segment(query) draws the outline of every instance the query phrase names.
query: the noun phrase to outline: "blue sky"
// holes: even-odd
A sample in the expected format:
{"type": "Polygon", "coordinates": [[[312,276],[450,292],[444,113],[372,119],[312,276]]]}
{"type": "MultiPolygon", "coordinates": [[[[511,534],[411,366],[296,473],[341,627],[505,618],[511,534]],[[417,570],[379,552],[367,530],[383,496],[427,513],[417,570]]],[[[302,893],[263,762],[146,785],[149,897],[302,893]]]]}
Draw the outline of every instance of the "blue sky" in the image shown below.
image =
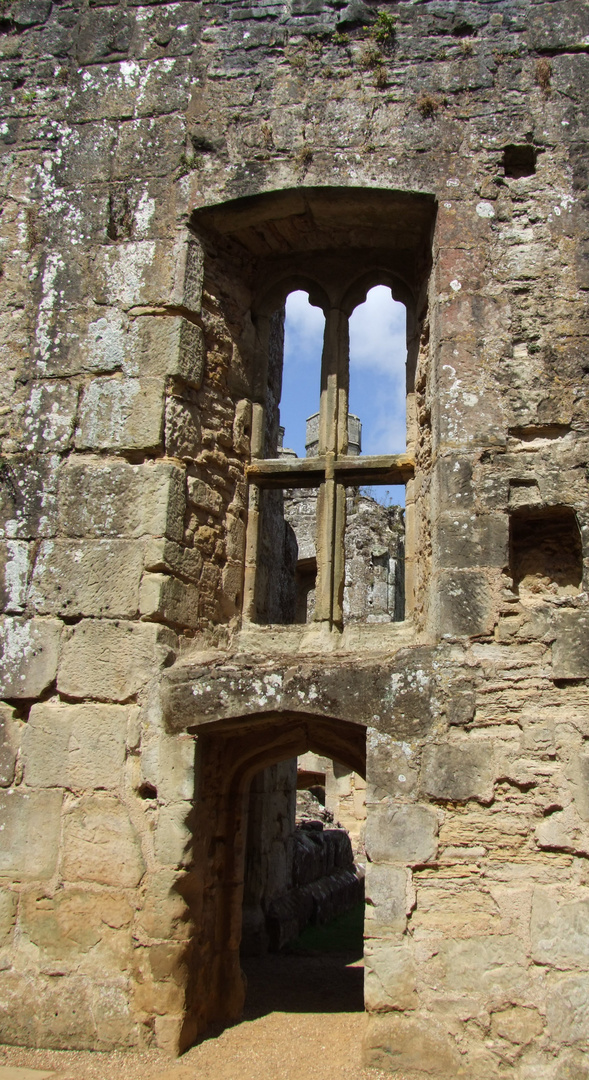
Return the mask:
{"type": "MultiPolygon", "coordinates": [[[[355,309],[350,320],[350,411],[359,416],[362,422],[362,453],[367,454],[396,453],[405,451],[405,373],[406,351],[406,308],[393,300],[389,289],[378,285],[368,293],[366,302],[355,309]]],[[[306,292],[294,292],[287,299],[283,381],[281,408],[281,422],[285,429],[284,445],[295,450],[299,456],[304,456],[305,420],[319,408],[320,370],[324,323],[323,311],[310,305],[306,292]]],[[[404,488],[375,487],[372,493],[378,501],[404,504],[404,488]]]]}

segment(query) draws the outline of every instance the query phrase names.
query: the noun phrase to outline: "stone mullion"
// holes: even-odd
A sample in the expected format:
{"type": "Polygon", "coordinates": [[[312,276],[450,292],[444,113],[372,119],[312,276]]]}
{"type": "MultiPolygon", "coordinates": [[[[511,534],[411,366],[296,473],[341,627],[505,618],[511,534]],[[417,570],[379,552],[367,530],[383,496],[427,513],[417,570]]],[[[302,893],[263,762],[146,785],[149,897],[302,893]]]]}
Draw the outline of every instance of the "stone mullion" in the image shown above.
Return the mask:
{"type": "MultiPolygon", "coordinates": [[[[266,427],[266,400],[269,358],[268,353],[271,327],[269,318],[260,316],[257,322],[257,332],[254,369],[255,373],[252,390],[251,460],[263,459],[266,427]]],[[[245,548],[244,589],[242,614],[245,622],[254,621],[256,614],[256,578],[260,535],[261,489],[255,485],[249,485],[245,548]]]]}
{"type": "MultiPolygon", "coordinates": [[[[348,408],[349,386],[349,321],[347,316],[342,310],[333,313],[335,346],[334,362],[337,375],[337,413],[335,418],[336,438],[335,457],[346,456],[348,451],[348,408]]],[[[340,626],[343,624],[343,600],[345,575],[346,486],[336,480],[334,484],[334,494],[332,540],[331,622],[340,626]]]]}
{"type": "Polygon", "coordinates": [[[342,313],[337,309],[330,309],[326,315],[322,361],[319,427],[318,440],[318,454],[336,454],[338,450],[338,418],[340,390],[339,361],[342,313]]]}
{"type": "Polygon", "coordinates": [[[348,343],[348,320],[338,308],[327,311],[322,360],[318,453],[325,456],[326,464],[325,480],[318,492],[316,529],[317,575],[315,621],[341,623],[344,573],[343,550],[345,523],[345,490],[343,501],[341,495],[341,485],[336,482],[333,468],[336,457],[347,452],[348,343]]]}
{"type": "Polygon", "coordinates": [[[332,578],[334,499],[335,485],[333,476],[320,485],[317,499],[316,522],[316,548],[317,570],[316,595],[314,621],[319,622],[331,621],[332,603],[332,578]]]}
{"type": "Polygon", "coordinates": [[[243,617],[244,621],[249,622],[254,621],[256,613],[256,579],[260,532],[260,516],[261,490],[256,484],[250,484],[248,488],[248,506],[245,551],[243,617]]]}
{"type": "Polygon", "coordinates": [[[333,568],[332,575],[332,589],[331,616],[332,622],[340,626],[343,624],[343,598],[345,578],[345,538],[346,516],[346,490],[343,484],[334,482],[334,501],[332,555],[333,568]]]}

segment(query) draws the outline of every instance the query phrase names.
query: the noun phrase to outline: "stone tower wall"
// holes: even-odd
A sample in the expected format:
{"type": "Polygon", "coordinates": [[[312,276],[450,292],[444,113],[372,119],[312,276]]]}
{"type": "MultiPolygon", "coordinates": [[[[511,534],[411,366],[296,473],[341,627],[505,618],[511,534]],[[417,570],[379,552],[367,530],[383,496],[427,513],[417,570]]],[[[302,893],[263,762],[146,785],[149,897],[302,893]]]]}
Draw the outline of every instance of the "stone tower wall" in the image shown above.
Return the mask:
{"type": "Polygon", "coordinates": [[[0,901],[0,1013],[4,1040],[48,1046],[186,1045],[221,1008],[238,1009],[241,991],[206,1001],[229,969],[222,959],[240,937],[235,918],[222,925],[204,902],[202,866],[222,880],[222,846],[206,845],[218,822],[240,822],[234,801],[213,802],[214,783],[230,760],[228,727],[193,770],[195,729],[273,711],[313,716],[315,751],[337,757],[335,717],[367,726],[369,896],[367,957],[368,1061],[428,1076],[499,1076],[507,1061],[515,1077],[559,1080],[579,1070],[587,1042],[588,805],[587,424],[587,7],[572,1],[492,0],[370,3],[323,0],[85,5],[17,0],[2,11],[1,385],[3,574],[0,901]],[[233,642],[243,591],[245,492],[256,354],[247,253],[233,237],[231,280],[191,227],[193,210],[264,192],[327,187],[425,193],[437,200],[428,306],[420,298],[421,340],[408,418],[417,471],[408,491],[408,563],[415,588],[414,620],[388,643],[358,634],[331,657],[257,635],[246,663],[233,642]],[[542,522],[543,535],[525,565],[517,545],[531,522],[542,522]],[[574,576],[582,540],[584,579],[574,576]]]}

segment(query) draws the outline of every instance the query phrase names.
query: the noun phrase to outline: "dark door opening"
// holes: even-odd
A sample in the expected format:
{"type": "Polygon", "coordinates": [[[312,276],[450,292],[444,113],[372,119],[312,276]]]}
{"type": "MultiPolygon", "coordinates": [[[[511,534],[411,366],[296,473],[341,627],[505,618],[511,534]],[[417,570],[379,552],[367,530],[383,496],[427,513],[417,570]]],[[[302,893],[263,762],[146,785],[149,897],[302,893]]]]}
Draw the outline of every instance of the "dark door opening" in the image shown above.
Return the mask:
{"type": "Polygon", "coordinates": [[[352,791],[354,774],[346,767],[310,752],[296,759],[266,768],[253,777],[248,800],[248,824],[245,863],[241,962],[247,981],[244,1017],[249,1020],[275,1011],[298,1012],[354,1012],[363,1010],[363,942],[364,914],[363,813],[357,796],[358,814],[350,816],[348,789],[352,791]]]}
{"type": "MultiPolygon", "coordinates": [[[[190,892],[191,905],[198,916],[198,932],[191,944],[189,1000],[194,1004],[187,1022],[186,1042],[193,1031],[202,1032],[212,1025],[226,1025],[244,1015],[244,1009],[276,1011],[288,1007],[298,1011],[355,1011],[363,1009],[362,908],[338,930],[325,947],[297,942],[301,927],[293,910],[292,933],[279,930],[287,921],[289,901],[275,897],[287,906],[281,919],[260,918],[261,898],[292,873],[293,829],[297,785],[296,758],[309,752],[343,763],[341,768],[364,778],[366,759],[366,730],[362,724],[316,715],[278,712],[244,716],[207,723],[197,734],[197,791],[194,827],[194,870],[181,887],[190,892]],[[241,957],[242,928],[247,951],[259,952],[257,956],[241,957]],[[279,946],[277,952],[266,951],[271,944],[279,946]],[[342,935],[347,942],[341,950],[342,935]]],[[[338,834],[339,839],[317,844],[312,838],[313,828],[300,830],[299,844],[308,860],[324,858],[333,878],[348,879],[351,893],[348,911],[360,897],[363,888],[350,869],[349,840],[344,830],[325,828],[335,823],[322,821],[313,831],[338,834]]],[[[325,872],[314,885],[301,880],[295,883],[313,909],[316,891],[326,890],[323,906],[330,904],[325,872]]]]}

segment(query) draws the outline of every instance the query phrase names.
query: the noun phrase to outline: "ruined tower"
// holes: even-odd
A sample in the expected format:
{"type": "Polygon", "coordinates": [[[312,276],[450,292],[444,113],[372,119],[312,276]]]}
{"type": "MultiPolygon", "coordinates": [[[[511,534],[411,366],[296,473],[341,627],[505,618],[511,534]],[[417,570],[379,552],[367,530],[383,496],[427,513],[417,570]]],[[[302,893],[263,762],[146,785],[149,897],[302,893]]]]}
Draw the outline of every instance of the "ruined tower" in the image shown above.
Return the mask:
{"type": "Polygon", "coordinates": [[[2,742],[0,746],[0,1036],[4,1041],[52,1047],[187,1046],[210,1022],[237,1017],[244,1001],[238,956],[248,791],[256,773],[311,750],[367,776],[366,1060],[429,1079],[497,1077],[506,1064],[515,1080],[580,1078],[589,1038],[589,713],[587,333],[587,6],[574,0],[221,0],[169,3],[9,0],[2,9],[1,422],[2,742]],[[407,307],[407,446],[404,455],[348,454],[348,319],[373,285],[386,285],[407,307]],[[406,484],[405,619],[384,624],[345,621],[346,487],[383,482],[406,484]],[[294,462],[278,457],[284,301],[301,288],[326,317],[316,454],[294,462]],[[284,519],[283,490],[317,490],[317,585],[313,622],[295,623],[295,558],[284,519]]]}

